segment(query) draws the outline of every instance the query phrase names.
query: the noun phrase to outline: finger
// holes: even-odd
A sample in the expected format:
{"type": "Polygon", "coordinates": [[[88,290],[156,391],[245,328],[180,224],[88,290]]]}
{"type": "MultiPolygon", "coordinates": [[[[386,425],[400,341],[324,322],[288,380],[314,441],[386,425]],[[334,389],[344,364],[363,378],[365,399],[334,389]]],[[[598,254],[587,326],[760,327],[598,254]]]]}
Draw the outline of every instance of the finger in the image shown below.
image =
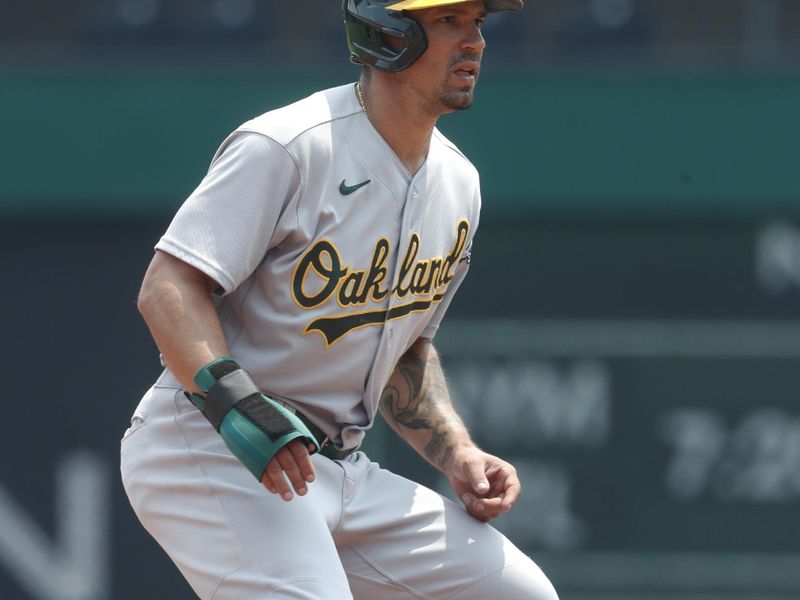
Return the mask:
{"type": "Polygon", "coordinates": [[[476,497],[472,495],[467,493],[462,496],[462,500],[468,513],[474,517],[483,520],[483,515],[482,513],[483,509],[482,505],[478,502],[476,497]]]}
{"type": "Polygon", "coordinates": [[[503,503],[503,498],[477,498],[466,493],[462,499],[468,511],[471,515],[484,521],[487,521],[509,511],[511,507],[506,507],[503,503]]]}
{"type": "Polygon", "coordinates": [[[490,490],[490,485],[485,472],[484,463],[481,461],[472,461],[465,464],[465,471],[472,488],[478,495],[482,495],[486,493],[490,490]]]}
{"type": "Polygon", "coordinates": [[[290,449],[284,447],[276,455],[282,469],[291,486],[298,495],[305,495],[307,491],[307,485],[302,475],[298,464],[290,449]]]}
{"type": "Polygon", "coordinates": [[[312,482],[315,478],[315,471],[309,450],[301,440],[294,440],[287,445],[287,447],[291,452],[300,470],[300,473],[303,479],[307,482],[312,482]]]}
{"type": "Polygon", "coordinates": [[[293,495],[291,491],[284,475],[283,469],[279,461],[279,456],[286,451],[282,448],[269,462],[262,478],[262,482],[266,488],[276,494],[280,495],[283,499],[287,501],[292,499],[293,495]]]}
{"type": "Polygon", "coordinates": [[[512,465],[506,464],[497,467],[493,467],[487,470],[487,474],[491,484],[490,490],[486,497],[505,497],[510,505],[518,498],[521,491],[521,486],[515,469],[512,465]]]}
{"type": "Polygon", "coordinates": [[[486,476],[490,483],[490,491],[495,495],[501,493],[505,487],[505,481],[509,474],[499,465],[491,465],[486,471],[486,476]]]}
{"type": "Polygon", "coordinates": [[[505,481],[504,492],[498,496],[502,499],[504,510],[509,510],[517,500],[521,493],[521,484],[517,476],[516,471],[513,467],[509,467],[505,481]]]}
{"type": "Polygon", "coordinates": [[[489,514],[493,516],[497,516],[508,511],[512,507],[506,505],[504,498],[500,497],[487,499],[479,499],[481,506],[480,511],[485,514],[489,514]]]}
{"type": "Polygon", "coordinates": [[[268,491],[273,494],[277,494],[277,490],[267,475],[266,470],[262,476],[261,482],[268,491]]]}
{"type": "Polygon", "coordinates": [[[482,499],[469,495],[465,495],[465,506],[469,514],[473,517],[484,522],[488,521],[495,516],[498,516],[490,509],[488,509],[485,503],[482,499]]]}

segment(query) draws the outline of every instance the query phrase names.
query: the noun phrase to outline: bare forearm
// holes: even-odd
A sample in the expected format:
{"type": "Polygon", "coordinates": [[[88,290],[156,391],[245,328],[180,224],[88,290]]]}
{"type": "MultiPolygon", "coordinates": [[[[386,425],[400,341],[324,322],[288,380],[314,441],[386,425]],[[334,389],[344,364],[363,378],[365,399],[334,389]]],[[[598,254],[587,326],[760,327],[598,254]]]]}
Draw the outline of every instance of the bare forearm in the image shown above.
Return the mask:
{"type": "Polygon", "coordinates": [[[452,405],[443,371],[437,354],[430,341],[420,340],[400,359],[382,394],[380,407],[385,419],[418,453],[439,469],[445,470],[456,447],[473,444],[465,426],[452,405]]]}
{"type": "Polygon", "coordinates": [[[158,253],[144,280],[138,303],[140,311],[166,363],[176,377],[186,389],[196,391],[193,380],[195,373],[204,365],[215,358],[229,353],[214,305],[210,296],[211,284],[180,263],[176,263],[177,259],[158,253]]]}

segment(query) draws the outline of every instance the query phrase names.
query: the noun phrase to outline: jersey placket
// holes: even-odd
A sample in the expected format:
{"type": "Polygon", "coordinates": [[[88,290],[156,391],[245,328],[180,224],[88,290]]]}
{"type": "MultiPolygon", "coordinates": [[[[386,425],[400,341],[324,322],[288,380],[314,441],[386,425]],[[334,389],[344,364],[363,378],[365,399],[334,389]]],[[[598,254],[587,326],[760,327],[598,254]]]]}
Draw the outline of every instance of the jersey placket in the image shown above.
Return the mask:
{"type": "Polygon", "coordinates": [[[424,214],[425,197],[424,193],[427,170],[427,163],[417,173],[408,185],[405,192],[395,254],[389,277],[392,287],[386,305],[386,319],[382,328],[378,350],[374,359],[366,387],[365,404],[370,420],[374,418],[382,390],[378,382],[394,367],[394,363],[403,349],[397,347],[406,336],[394,334],[398,327],[408,326],[408,322],[404,318],[394,322],[388,317],[393,308],[414,300],[408,297],[399,298],[394,291],[398,283],[397,279],[412,236],[415,232],[419,233],[420,216],[424,214]]]}

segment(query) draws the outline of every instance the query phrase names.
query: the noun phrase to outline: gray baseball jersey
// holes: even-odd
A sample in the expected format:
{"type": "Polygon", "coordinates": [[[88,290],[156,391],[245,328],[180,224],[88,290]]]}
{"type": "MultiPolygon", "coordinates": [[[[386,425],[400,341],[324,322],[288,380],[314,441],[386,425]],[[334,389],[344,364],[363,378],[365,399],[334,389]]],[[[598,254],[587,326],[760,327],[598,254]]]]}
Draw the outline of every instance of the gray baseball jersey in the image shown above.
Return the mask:
{"type": "MultiPolygon", "coordinates": [[[[373,419],[381,391],[402,353],[420,336],[432,337],[468,266],[468,253],[478,220],[478,177],[470,163],[435,130],[426,163],[416,175],[409,174],[363,113],[350,85],[325,91],[244,124],[221,145],[206,177],[179,211],[157,247],[202,270],[221,285],[217,309],[232,353],[266,392],[300,410],[346,449],[357,446],[373,419]]],[[[336,462],[319,453],[312,455],[316,476],[307,493],[287,502],[268,492],[237,460],[167,369],[141,400],[121,444],[121,474],[126,493],[139,519],[173,560],[198,596],[205,600],[401,600],[416,598],[463,600],[558,600],[554,589],[540,569],[496,529],[471,517],[462,507],[423,486],[381,468],[360,451],[336,462]]]]}
{"type": "Polygon", "coordinates": [[[478,221],[480,200],[478,176],[473,166],[438,130],[434,130],[427,161],[412,177],[364,114],[350,84],[321,92],[245,123],[222,143],[206,177],[182,207],[156,247],[198,268],[219,283],[225,292],[217,302],[221,322],[233,356],[247,369],[265,392],[304,412],[340,447],[357,447],[374,417],[381,392],[398,359],[419,336],[433,337],[453,294],[467,271],[469,250],[478,221]]]}

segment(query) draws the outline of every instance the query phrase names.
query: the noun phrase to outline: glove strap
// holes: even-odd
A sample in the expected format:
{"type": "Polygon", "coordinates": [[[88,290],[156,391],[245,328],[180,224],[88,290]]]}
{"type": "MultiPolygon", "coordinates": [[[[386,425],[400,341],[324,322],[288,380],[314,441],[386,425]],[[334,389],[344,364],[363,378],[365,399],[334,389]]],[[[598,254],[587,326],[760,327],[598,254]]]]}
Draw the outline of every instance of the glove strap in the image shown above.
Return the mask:
{"type": "Polygon", "coordinates": [[[211,424],[218,432],[224,418],[232,408],[236,407],[255,423],[260,424],[260,420],[251,415],[248,408],[253,406],[253,401],[262,404],[260,390],[247,372],[240,368],[221,377],[209,390],[206,397],[204,413],[211,424]]]}
{"type": "Polygon", "coordinates": [[[190,399],[203,413],[214,428],[219,432],[223,421],[230,411],[235,408],[251,421],[273,442],[296,430],[295,426],[286,416],[285,411],[277,410],[274,401],[265,397],[247,371],[240,367],[232,357],[222,357],[210,362],[199,371],[195,377],[195,382],[206,394],[205,398],[195,394],[190,395],[190,399]]]}
{"type": "Polygon", "coordinates": [[[223,356],[209,362],[198,371],[194,379],[196,385],[204,392],[208,392],[211,387],[222,377],[226,374],[240,368],[232,356],[223,356]]]}
{"type": "Polygon", "coordinates": [[[205,397],[198,394],[184,393],[205,416],[220,435],[234,456],[260,481],[268,463],[279,450],[294,439],[303,439],[312,453],[318,451],[321,445],[301,419],[282,405],[263,394],[248,373],[230,357],[224,357],[210,362],[199,371],[195,377],[196,385],[206,393],[205,397]]]}

